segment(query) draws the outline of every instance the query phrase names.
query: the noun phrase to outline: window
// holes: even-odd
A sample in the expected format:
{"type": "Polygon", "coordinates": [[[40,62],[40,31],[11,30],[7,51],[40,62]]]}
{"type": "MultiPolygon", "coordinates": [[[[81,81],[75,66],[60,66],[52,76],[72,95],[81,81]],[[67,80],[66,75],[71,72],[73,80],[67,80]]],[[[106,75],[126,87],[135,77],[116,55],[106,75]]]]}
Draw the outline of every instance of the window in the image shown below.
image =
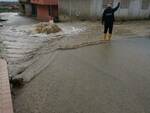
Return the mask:
{"type": "Polygon", "coordinates": [[[113,4],[113,1],[115,0],[103,0],[103,7],[105,8],[109,2],[110,3],[113,4]]]}
{"type": "Polygon", "coordinates": [[[142,0],[142,9],[148,9],[150,2],[149,4],[149,0],[142,0]]]}
{"type": "Polygon", "coordinates": [[[129,6],[129,0],[121,0],[121,8],[128,8],[129,6]]]}

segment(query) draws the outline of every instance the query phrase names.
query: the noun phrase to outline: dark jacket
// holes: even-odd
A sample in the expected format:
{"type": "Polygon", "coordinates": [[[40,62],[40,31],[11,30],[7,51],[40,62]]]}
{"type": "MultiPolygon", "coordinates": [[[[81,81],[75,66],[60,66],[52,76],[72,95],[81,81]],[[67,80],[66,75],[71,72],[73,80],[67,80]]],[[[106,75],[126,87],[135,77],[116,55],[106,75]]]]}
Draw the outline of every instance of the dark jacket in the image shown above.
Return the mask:
{"type": "Polygon", "coordinates": [[[114,14],[118,9],[120,7],[120,3],[118,3],[118,5],[114,8],[109,7],[104,10],[102,18],[102,25],[104,23],[113,24],[113,23],[115,20],[114,14]]]}

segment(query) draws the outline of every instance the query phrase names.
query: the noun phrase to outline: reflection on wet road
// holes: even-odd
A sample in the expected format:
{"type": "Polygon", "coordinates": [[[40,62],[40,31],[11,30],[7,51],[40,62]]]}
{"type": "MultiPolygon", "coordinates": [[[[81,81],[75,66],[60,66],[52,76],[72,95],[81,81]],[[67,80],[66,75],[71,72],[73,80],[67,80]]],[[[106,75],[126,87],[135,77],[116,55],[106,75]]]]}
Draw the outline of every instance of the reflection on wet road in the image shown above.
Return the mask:
{"type": "Polygon", "coordinates": [[[15,100],[15,107],[16,113],[37,113],[35,112],[44,113],[103,113],[150,113],[150,87],[149,89],[150,83],[150,50],[149,52],[150,44],[150,38],[134,38],[130,39],[116,40],[109,43],[102,44],[100,45],[81,48],[75,50],[59,51],[53,62],[45,69],[34,79],[29,83],[21,90],[17,92],[17,97],[15,100]]]}

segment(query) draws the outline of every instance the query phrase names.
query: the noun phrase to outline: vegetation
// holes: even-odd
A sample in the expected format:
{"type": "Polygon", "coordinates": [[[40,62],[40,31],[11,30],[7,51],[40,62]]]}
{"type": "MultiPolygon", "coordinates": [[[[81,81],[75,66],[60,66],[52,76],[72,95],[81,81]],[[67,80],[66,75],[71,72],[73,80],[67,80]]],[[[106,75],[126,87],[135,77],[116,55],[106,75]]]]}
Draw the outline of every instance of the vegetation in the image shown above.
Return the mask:
{"type": "Polygon", "coordinates": [[[2,3],[0,0],[0,13],[5,12],[16,12],[19,8],[18,3],[16,2],[6,2],[2,1],[2,3]]]}
{"type": "Polygon", "coordinates": [[[6,7],[0,7],[0,13],[5,12],[16,12],[18,10],[14,10],[6,7]]]}

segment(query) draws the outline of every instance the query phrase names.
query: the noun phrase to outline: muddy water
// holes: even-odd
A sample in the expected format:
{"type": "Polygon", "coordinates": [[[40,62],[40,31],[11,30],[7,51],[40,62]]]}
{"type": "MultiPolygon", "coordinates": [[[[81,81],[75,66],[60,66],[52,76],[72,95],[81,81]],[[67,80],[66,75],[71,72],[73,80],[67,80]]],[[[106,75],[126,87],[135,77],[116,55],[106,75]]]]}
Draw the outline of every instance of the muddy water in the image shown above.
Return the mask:
{"type": "MultiPolygon", "coordinates": [[[[1,23],[5,26],[0,29],[0,40],[1,44],[0,44],[2,52],[1,51],[1,56],[5,58],[8,62],[9,71],[9,75],[15,77],[20,77],[29,76],[27,77],[26,77],[28,82],[36,73],[38,69],[39,71],[48,65],[49,62],[47,62],[50,58],[54,51],[59,50],[73,49],[91,45],[100,44],[100,39],[104,38],[102,37],[103,27],[98,23],[100,22],[76,22],[60,23],[58,24],[59,26],[62,30],[62,32],[57,33],[48,35],[44,34],[37,34],[34,30],[35,24],[39,22],[30,18],[20,16],[16,13],[3,13],[1,14],[0,14],[4,19],[8,19],[9,20],[3,23],[1,23]]],[[[150,31],[148,27],[150,25],[150,21],[145,22],[144,20],[143,22],[125,23],[126,24],[121,23],[117,24],[114,29],[114,35],[113,40],[125,38],[129,37],[144,36],[150,36],[150,31]],[[138,25],[138,30],[137,28],[138,25]]]]}
{"type": "Polygon", "coordinates": [[[5,58],[7,61],[8,62],[9,74],[12,77],[14,77],[20,74],[26,70],[26,68],[30,67],[30,65],[34,64],[41,58],[46,54],[51,54],[51,52],[59,48],[59,46],[58,42],[65,36],[71,36],[85,30],[86,28],[82,26],[78,27],[79,24],[74,24],[74,26],[70,26],[70,24],[66,24],[66,25],[61,24],[59,25],[62,29],[62,32],[57,33],[48,35],[46,34],[38,34],[34,31],[35,27],[35,24],[38,23],[37,21],[30,18],[20,16],[16,13],[2,13],[1,16],[4,20],[5,19],[9,20],[3,23],[2,22],[3,26],[0,30],[0,40],[1,44],[0,45],[2,50],[1,52],[1,56],[5,58]]]}
{"type": "Polygon", "coordinates": [[[1,24],[3,24],[4,25],[2,29],[0,31],[0,39],[2,43],[2,49],[1,56],[5,58],[6,59],[8,63],[9,73],[10,76],[14,76],[18,74],[23,72],[26,68],[34,62],[37,60],[33,58],[37,52],[43,45],[47,44],[50,40],[48,36],[43,34],[38,34],[32,33],[32,26],[38,22],[34,20],[29,18],[20,16],[16,13],[4,13],[0,15],[5,19],[7,19],[9,20],[1,24]]]}
{"type": "Polygon", "coordinates": [[[112,41],[112,43],[108,43],[90,47],[86,47],[74,50],[64,51],[59,51],[59,52],[53,62],[46,67],[36,78],[29,83],[23,88],[17,92],[14,102],[15,113],[150,113],[150,87],[149,89],[150,83],[150,50],[149,52],[150,44],[150,38],[147,37],[143,38],[125,39],[112,41]]]}
{"type": "Polygon", "coordinates": [[[9,66],[9,71],[11,75],[11,76],[15,76],[17,73],[21,73],[25,68],[33,62],[34,61],[30,61],[32,57],[36,54],[37,50],[45,43],[47,42],[47,39],[42,37],[40,38],[36,38],[38,37],[31,36],[27,33],[26,32],[22,32],[15,30],[18,28],[7,28],[2,30],[4,31],[1,34],[1,40],[3,41],[4,49],[3,47],[3,52],[2,56],[7,59],[9,66]]]}

